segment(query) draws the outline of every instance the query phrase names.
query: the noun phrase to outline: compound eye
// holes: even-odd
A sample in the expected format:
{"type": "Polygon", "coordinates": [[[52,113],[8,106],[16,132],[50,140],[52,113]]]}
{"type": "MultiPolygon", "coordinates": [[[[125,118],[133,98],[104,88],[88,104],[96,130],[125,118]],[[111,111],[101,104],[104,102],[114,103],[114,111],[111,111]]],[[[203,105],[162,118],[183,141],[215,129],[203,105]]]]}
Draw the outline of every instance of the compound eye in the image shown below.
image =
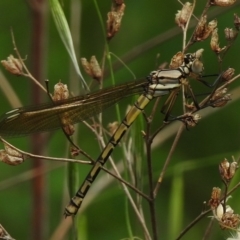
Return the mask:
{"type": "Polygon", "coordinates": [[[195,59],[192,64],[191,68],[193,73],[194,73],[198,74],[203,72],[204,69],[203,64],[200,60],[196,59],[195,59]]]}
{"type": "Polygon", "coordinates": [[[191,55],[190,54],[186,54],[184,57],[184,61],[186,65],[187,64],[191,61],[191,55]]]}

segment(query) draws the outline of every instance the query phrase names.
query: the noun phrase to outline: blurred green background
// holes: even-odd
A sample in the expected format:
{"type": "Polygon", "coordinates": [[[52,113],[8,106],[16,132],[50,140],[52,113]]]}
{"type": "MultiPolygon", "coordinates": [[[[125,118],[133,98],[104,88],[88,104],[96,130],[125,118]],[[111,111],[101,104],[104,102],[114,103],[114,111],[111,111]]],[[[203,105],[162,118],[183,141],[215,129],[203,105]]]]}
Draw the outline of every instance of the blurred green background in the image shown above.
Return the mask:
{"type": "MultiPolygon", "coordinates": [[[[156,200],[157,227],[159,232],[159,239],[175,239],[178,235],[203,209],[203,202],[209,200],[212,188],[217,186],[223,187],[218,171],[218,164],[225,158],[231,160],[231,156],[239,157],[239,143],[240,129],[239,100],[240,92],[238,80],[230,86],[229,92],[234,90],[231,102],[221,109],[209,109],[201,114],[202,118],[196,127],[184,132],[177,147],[156,200]]],[[[73,234],[63,217],[64,208],[69,200],[66,164],[42,160],[28,159],[21,165],[13,167],[2,163],[0,169],[0,222],[15,239],[74,239],[73,234]],[[59,229],[61,234],[57,237],[52,236],[59,229]],[[40,174],[40,179],[34,178],[35,174],[40,174]]],[[[33,75],[37,75],[42,84],[48,78],[51,91],[59,80],[68,84],[70,91],[75,95],[80,94],[79,80],[73,73],[71,61],[60,39],[52,18],[47,1],[37,1],[1,0],[0,5],[0,39],[1,47],[0,54],[1,60],[14,53],[10,31],[12,27],[18,48],[33,75]]],[[[110,42],[110,51],[122,59],[138,78],[145,77],[162,62],[169,62],[172,56],[182,49],[182,35],[174,20],[176,12],[182,8],[176,0],[160,1],[126,1],[126,8],[120,31],[110,42]]],[[[128,239],[125,209],[126,200],[119,183],[105,173],[101,173],[101,177],[107,177],[101,181],[97,179],[83,204],[83,210],[79,215],[77,223],[80,239],[99,240],[128,239]],[[104,190],[100,184],[105,181],[111,181],[104,190]],[[96,196],[90,199],[95,190],[96,196]]],[[[90,0],[61,1],[66,16],[70,23],[73,33],[80,40],[75,42],[77,56],[89,59],[93,54],[101,61],[104,51],[105,41],[94,2],[90,0]]],[[[8,139],[13,144],[24,151],[54,157],[67,157],[68,144],[60,130],[47,135],[8,139]]],[[[2,72],[23,105],[29,105],[48,100],[47,96],[39,91],[29,79],[9,75],[2,66],[2,72]]],[[[153,158],[154,180],[156,182],[172,143],[179,123],[171,125],[158,135],[153,144],[153,158]]],[[[225,45],[223,30],[227,27],[233,28],[233,13],[240,14],[240,1],[237,0],[235,6],[227,8],[213,7],[209,10],[208,21],[217,18],[221,46],[225,45]]],[[[100,152],[100,148],[95,136],[83,124],[79,124],[77,140],[82,149],[96,159],[100,152]]],[[[219,64],[209,45],[210,39],[194,44],[189,51],[193,52],[200,48],[204,48],[203,60],[205,70],[204,74],[219,74],[219,64]]],[[[222,68],[232,67],[236,69],[236,74],[240,74],[240,39],[237,39],[222,63],[222,68]]],[[[202,239],[210,219],[205,217],[181,239],[202,239]]],[[[4,113],[19,105],[9,103],[13,96],[4,91],[3,76],[0,80],[0,114],[4,113]]],[[[115,78],[117,83],[131,81],[133,78],[129,71],[113,57],[115,78]]],[[[139,223],[129,206],[133,235],[145,239],[139,223]]],[[[215,222],[209,239],[226,239],[230,232],[223,232],[215,222]]],[[[98,1],[100,12],[105,24],[107,12],[111,9],[111,1],[98,1]]],[[[104,128],[108,123],[116,120],[115,108],[113,107],[104,112],[104,128]]],[[[240,193],[236,191],[229,203],[236,213],[240,213],[239,199],[240,193]]],[[[191,85],[195,93],[209,92],[207,88],[192,80],[191,85]]],[[[79,186],[89,170],[89,166],[79,165],[79,186]]],[[[153,129],[158,127],[164,117],[160,113],[160,107],[154,118],[153,129]]],[[[148,205],[143,199],[143,207],[148,227],[151,231],[148,205]]],[[[194,14],[200,16],[206,1],[198,1],[194,14]]],[[[143,191],[148,193],[147,172],[144,167],[143,174],[143,191]]],[[[124,117],[127,105],[133,101],[128,99],[121,102],[121,116],[124,117]]],[[[113,154],[115,161],[120,161],[123,157],[119,148],[113,154]]],[[[110,87],[111,81],[107,74],[102,85],[110,87]]],[[[239,173],[235,177],[235,184],[239,181],[239,173]]],[[[192,29],[189,29],[187,37],[191,37],[192,29]]],[[[87,81],[91,82],[90,78],[84,74],[87,81]]],[[[150,105],[145,112],[150,113],[150,105]]],[[[182,110],[175,108],[177,113],[182,110]]],[[[215,78],[209,78],[210,83],[215,78]]],[[[95,90],[98,84],[94,83],[95,90]]]]}

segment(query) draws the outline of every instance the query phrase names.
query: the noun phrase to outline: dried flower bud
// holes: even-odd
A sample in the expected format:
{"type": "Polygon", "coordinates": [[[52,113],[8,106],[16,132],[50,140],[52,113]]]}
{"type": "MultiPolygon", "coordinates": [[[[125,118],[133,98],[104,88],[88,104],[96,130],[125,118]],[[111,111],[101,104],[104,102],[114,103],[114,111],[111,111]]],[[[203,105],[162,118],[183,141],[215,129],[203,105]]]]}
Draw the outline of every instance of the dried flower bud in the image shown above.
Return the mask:
{"type": "Polygon", "coordinates": [[[61,120],[63,131],[64,129],[65,134],[69,136],[73,135],[73,134],[75,131],[74,126],[68,113],[61,113],[63,114],[59,114],[59,119],[61,120]]]}
{"type": "Polygon", "coordinates": [[[20,158],[23,157],[23,154],[21,153],[17,150],[12,147],[10,146],[12,145],[9,145],[5,143],[4,142],[4,147],[7,154],[11,156],[18,157],[20,158]]]}
{"type": "Polygon", "coordinates": [[[5,162],[8,164],[8,160],[7,162],[8,159],[8,156],[5,150],[1,149],[0,152],[0,161],[5,162]]]}
{"type": "Polygon", "coordinates": [[[111,123],[109,123],[107,127],[108,127],[110,134],[111,135],[113,135],[117,129],[119,125],[120,124],[116,121],[115,121],[111,123]]]}
{"type": "MultiPolygon", "coordinates": [[[[54,87],[53,101],[59,101],[64,100],[69,98],[69,91],[67,85],[60,82],[59,81],[54,87]]],[[[73,135],[74,131],[74,127],[69,117],[68,113],[61,113],[63,114],[59,114],[59,119],[60,119],[62,123],[62,127],[65,133],[69,136],[73,135]]]]}
{"type": "Polygon", "coordinates": [[[216,107],[222,107],[226,105],[231,99],[231,94],[226,94],[223,98],[222,96],[222,100],[221,98],[218,104],[216,101],[215,106],[216,107]]]}
{"type": "Polygon", "coordinates": [[[224,159],[219,165],[219,171],[222,178],[225,182],[229,182],[233,177],[235,174],[236,170],[238,167],[238,166],[237,162],[234,161],[230,163],[226,160],[228,159],[224,159]]]}
{"type": "Polygon", "coordinates": [[[186,110],[189,112],[193,111],[195,108],[195,106],[193,102],[190,104],[186,103],[185,106],[186,110]]]}
{"type": "Polygon", "coordinates": [[[208,27],[207,27],[209,31],[213,32],[212,31],[217,27],[217,20],[215,19],[213,20],[208,23],[208,27]]]}
{"type": "Polygon", "coordinates": [[[223,72],[222,76],[221,76],[223,81],[227,81],[231,80],[235,72],[235,69],[231,68],[228,68],[227,70],[223,72]]]}
{"type": "Polygon", "coordinates": [[[170,70],[171,69],[175,69],[179,67],[181,65],[182,65],[184,57],[184,54],[181,52],[176,53],[174,56],[173,56],[169,65],[170,70]]]}
{"type": "Polygon", "coordinates": [[[235,27],[239,32],[240,28],[240,17],[236,14],[234,14],[234,25],[235,27]]]}
{"type": "Polygon", "coordinates": [[[225,210],[223,204],[224,203],[219,203],[219,205],[214,209],[212,209],[215,218],[219,223],[222,229],[229,228],[233,229],[234,228],[238,227],[238,226],[240,222],[240,217],[238,214],[234,214],[234,212],[232,208],[229,205],[225,206],[225,210]]]}
{"type": "Polygon", "coordinates": [[[191,3],[187,2],[183,5],[183,6],[182,10],[178,10],[177,15],[176,13],[175,21],[179,27],[184,28],[185,28],[186,24],[188,21],[191,15],[193,7],[191,3]]]}
{"type": "Polygon", "coordinates": [[[191,126],[192,127],[196,126],[198,122],[201,118],[201,115],[197,114],[196,113],[193,117],[193,120],[191,126]]]}
{"type": "Polygon", "coordinates": [[[64,131],[68,136],[72,136],[74,134],[75,130],[74,125],[70,123],[68,124],[67,125],[63,127],[64,131]]]}
{"type": "Polygon", "coordinates": [[[19,59],[13,57],[13,55],[9,55],[11,56],[7,57],[7,60],[2,60],[1,62],[3,66],[4,66],[7,71],[13,74],[18,76],[22,75],[23,71],[22,73],[22,65],[20,61],[19,60],[19,59]]]}
{"type": "Polygon", "coordinates": [[[225,28],[224,33],[225,33],[225,37],[227,41],[231,41],[235,39],[236,38],[238,33],[234,30],[231,28],[225,28]]]}
{"type": "Polygon", "coordinates": [[[183,116],[182,120],[186,126],[187,127],[195,127],[200,119],[201,119],[201,116],[198,114],[192,115],[194,114],[186,113],[185,116],[183,116]]]}
{"type": "Polygon", "coordinates": [[[70,150],[71,154],[71,156],[75,157],[79,155],[80,152],[79,149],[75,148],[77,147],[72,146],[70,150]]]}
{"type": "Polygon", "coordinates": [[[1,161],[9,165],[15,166],[20,164],[24,161],[24,157],[23,154],[20,153],[14,149],[9,146],[5,144],[5,150],[0,150],[0,161],[1,161]]]}
{"type": "Polygon", "coordinates": [[[207,24],[207,17],[205,14],[200,20],[197,26],[196,30],[194,34],[194,40],[197,41],[202,41],[209,37],[212,32],[217,26],[217,20],[213,20],[207,24]]]}
{"type": "Polygon", "coordinates": [[[229,101],[231,100],[231,96],[230,94],[226,94],[227,92],[227,88],[223,88],[225,89],[222,89],[218,91],[216,91],[213,95],[211,99],[211,106],[214,107],[221,107],[225,106],[228,102],[229,101]]]}
{"type": "Polygon", "coordinates": [[[218,207],[220,203],[221,193],[221,189],[217,187],[213,187],[211,195],[211,199],[209,200],[208,204],[211,208],[212,210],[217,208],[218,207]]]}
{"type": "Polygon", "coordinates": [[[116,4],[116,5],[112,7],[112,10],[106,15],[108,16],[107,23],[107,39],[109,40],[119,31],[121,24],[122,18],[124,14],[125,6],[125,4],[121,4],[121,5],[116,4]]]}
{"type": "Polygon", "coordinates": [[[200,49],[196,51],[195,54],[196,58],[199,59],[202,57],[202,52],[203,54],[204,49],[200,49]]]}
{"type": "Polygon", "coordinates": [[[95,56],[92,56],[90,60],[90,66],[93,74],[93,78],[99,81],[101,80],[102,76],[102,71],[98,62],[95,56]]]}
{"type": "Polygon", "coordinates": [[[102,78],[102,71],[98,62],[95,56],[92,56],[90,60],[90,62],[88,62],[86,58],[81,58],[81,62],[84,69],[86,73],[94,79],[98,81],[100,81],[102,78]]]}
{"type": "Polygon", "coordinates": [[[212,33],[212,35],[210,45],[212,50],[216,52],[217,50],[218,52],[219,46],[219,41],[218,30],[216,27],[212,33]]]}
{"type": "Polygon", "coordinates": [[[225,7],[233,5],[236,1],[237,0],[211,0],[210,3],[212,5],[225,7]]]}
{"type": "Polygon", "coordinates": [[[7,154],[3,157],[1,155],[0,157],[1,161],[9,165],[15,166],[20,164],[25,160],[22,158],[11,156],[7,154]]]}
{"type": "Polygon", "coordinates": [[[90,64],[87,60],[86,58],[82,58],[80,59],[85,72],[90,76],[92,77],[92,74],[90,64]]]}
{"type": "Polygon", "coordinates": [[[238,227],[240,223],[240,216],[237,214],[235,214],[231,212],[225,212],[222,217],[220,223],[221,228],[223,229],[227,228],[234,229],[238,227]]]}
{"type": "Polygon", "coordinates": [[[219,53],[223,51],[223,49],[224,51],[226,47],[221,48],[220,49],[219,44],[218,29],[217,28],[213,30],[210,44],[211,48],[214,52],[219,53]]]}
{"type": "Polygon", "coordinates": [[[53,100],[56,101],[67,99],[69,98],[69,91],[67,85],[60,82],[56,84],[55,83],[54,89],[53,100]]]}

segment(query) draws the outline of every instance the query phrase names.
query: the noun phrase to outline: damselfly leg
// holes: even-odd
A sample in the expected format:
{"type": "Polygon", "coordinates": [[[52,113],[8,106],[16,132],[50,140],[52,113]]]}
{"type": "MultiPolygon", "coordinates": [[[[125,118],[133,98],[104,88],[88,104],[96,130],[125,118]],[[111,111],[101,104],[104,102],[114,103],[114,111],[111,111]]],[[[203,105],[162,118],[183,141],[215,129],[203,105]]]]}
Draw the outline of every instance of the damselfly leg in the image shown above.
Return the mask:
{"type": "Polygon", "coordinates": [[[222,102],[220,101],[225,102],[229,100],[229,98],[226,99],[224,94],[222,101],[219,95],[218,99],[214,98],[212,98],[215,94],[218,88],[222,82],[223,74],[223,73],[220,74],[209,75],[206,77],[213,76],[219,76],[214,80],[215,81],[211,84],[207,82],[201,78],[197,78],[197,81],[199,81],[209,88],[212,88],[212,91],[209,93],[199,94],[195,95],[187,79],[183,79],[182,84],[184,88],[184,94],[186,101],[187,100],[192,99],[192,104],[188,105],[187,101],[185,103],[187,108],[190,108],[188,113],[188,109],[185,114],[178,116],[174,116],[170,113],[172,113],[172,109],[174,105],[180,90],[180,88],[176,89],[170,93],[161,110],[161,113],[163,113],[165,117],[164,118],[164,122],[166,122],[178,120],[185,122],[186,119],[189,119],[193,117],[190,113],[194,111],[194,112],[207,107],[210,106],[214,107],[219,105],[222,102]],[[197,96],[199,96],[208,95],[206,99],[200,104],[197,99],[197,96]]]}
{"type": "MultiPolygon", "coordinates": [[[[153,71],[148,78],[148,84],[145,88],[144,94],[142,94],[131,108],[105,147],[92,167],[92,168],[83,183],[80,187],[76,194],[71,200],[69,204],[65,209],[65,216],[72,216],[76,214],[82,203],[91,185],[94,181],[98,175],[101,169],[108,159],[112,152],[126,132],[131,125],[149,103],[154,98],[170,94],[172,96],[167,99],[166,110],[168,116],[173,106],[182,83],[180,82],[184,79],[196,68],[195,63],[199,64],[199,53],[195,52],[197,53],[191,54],[187,54],[185,55],[183,64],[177,69],[173,70],[163,70],[153,71]]],[[[198,68],[196,73],[201,73],[203,68],[202,64],[200,64],[201,68],[198,68]]]]}

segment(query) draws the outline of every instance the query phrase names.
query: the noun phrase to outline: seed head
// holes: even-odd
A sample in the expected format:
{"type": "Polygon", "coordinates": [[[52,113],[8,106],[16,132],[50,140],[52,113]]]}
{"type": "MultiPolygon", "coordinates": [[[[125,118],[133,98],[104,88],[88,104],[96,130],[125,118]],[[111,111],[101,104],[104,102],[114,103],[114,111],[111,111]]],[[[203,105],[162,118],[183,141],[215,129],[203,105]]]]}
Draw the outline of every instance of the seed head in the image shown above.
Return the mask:
{"type": "Polygon", "coordinates": [[[218,6],[225,7],[233,5],[236,1],[237,0],[211,0],[210,3],[212,5],[218,6]]]}
{"type": "Polygon", "coordinates": [[[236,14],[234,14],[234,25],[237,31],[238,30],[239,32],[240,28],[240,17],[236,14]]]}
{"type": "Polygon", "coordinates": [[[194,40],[197,41],[202,41],[209,37],[212,32],[217,26],[217,20],[213,20],[207,24],[207,15],[204,15],[200,20],[197,26],[196,30],[194,34],[194,40]]]}
{"type": "Polygon", "coordinates": [[[64,131],[68,136],[72,136],[74,134],[75,130],[74,125],[70,123],[72,122],[70,121],[67,122],[65,119],[66,124],[65,122],[65,124],[67,125],[63,126],[64,131]]]}
{"type": "Polygon", "coordinates": [[[20,61],[19,60],[19,59],[13,57],[15,56],[11,55],[8,58],[7,56],[7,60],[2,60],[1,62],[3,66],[4,66],[7,71],[15,75],[19,76],[23,74],[22,69],[22,65],[20,61]]]}
{"type": "Polygon", "coordinates": [[[54,89],[53,100],[56,101],[67,99],[69,98],[69,91],[67,85],[60,82],[56,84],[55,83],[54,89]]]}
{"type": "MultiPolygon", "coordinates": [[[[54,86],[53,102],[54,101],[59,101],[64,100],[69,98],[69,91],[67,85],[60,82],[54,86]]],[[[70,119],[69,114],[65,112],[66,113],[59,114],[59,119],[60,119],[62,124],[62,128],[63,128],[65,133],[69,136],[73,135],[73,134],[75,130],[73,125],[70,119]]]]}
{"type": "Polygon", "coordinates": [[[90,66],[93,74],[93,78],[99,81],[101,80],[102,76],[102,71],[98,62],[95,56],[92,56],[90,60],[90,66]]]}
{"type": "Polygon", "coordinates": [[[183,6],[182,10],[178,10],[177,15],[176,13],[175,21],[179,27],[184,28],[185,28],[186,24],[191,16],[192,10],[193,7],[191,3],[187,2],[183,5],[183,6]]]}
{"type": "Polygon", "coordinates": [[[231,68],[229,68],[224,72],[223,72],[222,76],[222,80],[227,81],[231,80],[235,72],[235,69],[231,68]]]}
{"type": "Polygon", "coordinates": [[[222,178],[225,182],[229,182],[233,177],[234,176],[236,171],[238,167],[238,166],[237,162],[234,161],[230,163],[227,159],[224,159],[219,165],[219,171],[222,178]]]}
{"type": "Polygon", "coordinates": [[[220,48],[219,45],[219,41],[218,30],[216,27],[212,32],[211,40],[210,44],[211,48],[214,52],[219,53],[223,51],[223,49],[224,51],[226,47],[220,48]]]}
{"type": "Polygon", "coordinates": [[[186,115],[182,120],[186,126],[187,127],[195,127],[200,119],[201,119],[201,116],[198,114],[192,115],[194,114],[186,113],[186,115]]]}
{"type": "Polygon", "coordinates": [[[229,94],[227,94],[227,88],[223,88],[225,89],[222,89],[218,91],[216,91],[213,95],[211,99],[211,106],[214,107],[221,107],[225,106],[228,102],[229,101],[231,100],[231,95],[229,94]]]}
{"type": "Polygon", "coordinates": [[[120,28],[123,15],[124,15],[125,5],[124,3],[120,4],[114,3],[110,12],[108,12],[107,17],[108,17],[107,22],[107,39],[109,40],[118,32],[120,28]]]}
{"type": "Polygon", "coordinates": [[[102,71],[98,62],[95,56],[92,56],[90,60],[90,62],[88,62],[86,58],[81,58],[81,62],[84,69],[86,73],[94,79],[98,81],[100,81],[102,78],[102,71]]]}
{"type": "Polygon", "coordinates": [[[181,52],[179,52],[177,53],[173,56],[169,65],[170,70],[171,69],[175,69],[182,65],[184,57],[184,54],[181,52]]]}
{"type": "Polygon", "coordinates": [[[15,149],[13,148],[9,145],[5,143],[4,142],[4,146],[5,150],[0,150],[0,161],[1,161],[9,165],[15,166],[21,164],[24,160],[24,155],[15,149]]]}
{"type": "Polygon", "coordinates": [[[198,49],[195,53],[196,58],[199,59],[202,57],[202,52],[203,54],[204,49],[198,49]]]}
{"type": "Polygon", "coordinates": [[[238,34],[239,33],[231,28],[225,28],[224,33],[225,33],[225,37],[227,41],[231,41],[234,40],[237,36],[238,34]]]}
{"type": "Polygon", "coordinates": [[[231,212],[225,212],[222,217],[220,224],[222,229],[228,228],[233,229],[237,228],[239,226],[240,222],[240,216],[237,214],[235,214],[231,212]]]}
{"type": "Polygon", "coordinates": [[[211,209],[213,210],[214,218],[219,222],[220,226],[222,229],[229,228],[233,229],[237,228],[240,222],[240,218],[238,214],[234,214],[234,212],[232,208],[228,205],[225,206],[225,210],[223,203],[219,203],[219,204],[215,209],[211,209]]]}
{"type": "Polygon", "coordinates": [[[210,200],[209,200],[208,204],[211,208],[212,209],[216,209],[220,203],[221,193],[221,189],[217,187],[213,187],[210,200]]]}

